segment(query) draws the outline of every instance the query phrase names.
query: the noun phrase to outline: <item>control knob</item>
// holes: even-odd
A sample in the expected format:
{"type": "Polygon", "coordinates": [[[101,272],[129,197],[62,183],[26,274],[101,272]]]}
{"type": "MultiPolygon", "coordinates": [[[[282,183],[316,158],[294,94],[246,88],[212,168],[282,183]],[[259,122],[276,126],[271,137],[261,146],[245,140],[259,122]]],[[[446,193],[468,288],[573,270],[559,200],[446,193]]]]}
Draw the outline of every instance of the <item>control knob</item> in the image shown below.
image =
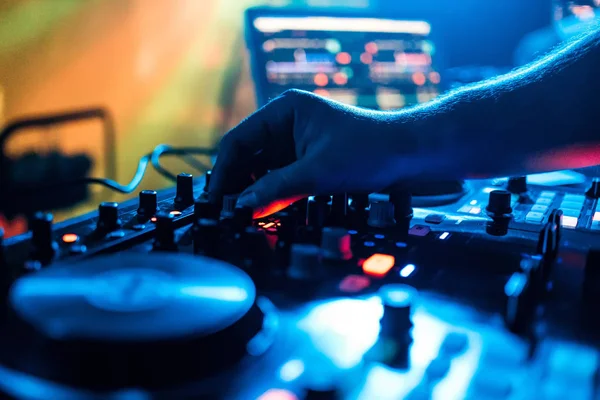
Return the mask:
{"type": "Polygon", "coordinates": [[[156,213],[157,209],[157,192],[153,190],[144,190],[139,193],[139,206],[137,212],[139,216],[146,218],[150,218],[156,213]]]}
{"type": "Polygon", "coordinates": [[[245,207],[235,207],[233,214],[233,219],[235,227],[238,231],[244,231],[248,227],[252,225],[253,219],[253,209],[250,207],[243,206],[245,207]]]}
{"type": "Polygon", "coordinates": [[[507,185],[507,191],[514,194],[519,194],[519,195],[527,192],[527,180],[526,176],[521,176],[519,177],[513,177],[509,178],[507,185]]]}
{"type": "Polygon", "coordinates": [[[600,178],[593,178],[590,188],[586,191],[586,196],[589,198],[596,199],[600,198],[600,178]]]}
{"type": "Polygon", "coordinates": [[[398,337],[398,338],[408,334],[413,325],[411,318],[412,306],[416,298],[417,292],[412,286],[401,284],[389,284],[381,287],[379,291],[379,296],[381,297],[383,308],[383,316],[381,322],[381,334],[385,336],[398,337]]]}
{"type": "Polygon", "coordinates": [[[288,276],[293,279],[302,280],[313,280],[318,278],[321,272],[320,255],[320,250],[318,246],[309,244],[295,244],[291,246],[290,265],[288,271],[288,276]]]}
{"type": "Polygon", "coordinates": [[[396,222],[394,218],[394,205],[382,197],[385,195],[377,194],[371,194],[369,197],[370,206],[369,210],[368,225],[372,227],[381,228],[385,228],[394,226],[396,222]]]}
{"type": "Polygon", "coordinates": [[[352,258],[351,243],[351,239],[350,235],[346,229],[337,227],[325,227],[322,231],[321,248],[322,254],[321,254],[324,260],[333,261],[345,261],[352,258]]]}
{"type": "Polygon", "coordinates": [[[181,173],[177,175],[176,190],[176,195],[174,200],[174,204],[177,209],[181,210],[186,208],[194,203],[193,182],[193,175],[185,173],[181,173]]]}
{"type": "Polygon", "coordinates": [[[503,190],[495,190],[491,192],[490,191],[488,204],[486,210],[489,216],[493,218],[509,218],[512,212],[511,201],[511,193],[507,191],[503,190]]]}
{"type": "Polygon", "coordinates": [[[97,231],[103,234],[110,232],[117,229],[121,226],[121,221],[119,218],[119,207],[118,203],[114,202],[102,202],[99,206],[99,213],[97,225],[97,231]]]}
{"type": "Polygon", "coordinates": [[[203,190],[206,194],[209,190],[210,184],[210,180],[212,175],[212,171],[210,170],[205,173],[205,184],[203,188],[203,190]]]}
{"type": "Polygon", "coordinates": [[[32,259],[39,262],[43,265],[47,265],[53,260],[57,253],[58,249],[58,245],[53,239],[53,215],[49,213],[37,212],[29,222],[29,228],[32,233],[32,237],[31,241],[33,249],[32,250],[32,259]]]}
{"type": "Polygon", "coordinates": [[[221,213],[221,218],[224,219],[233,218],[234,214],[234,210],[235,210],[238,199],[238,195],[227,195],[223,196],[223,203],[221,213]]]}
{"type": "Polygon", "coordinates": [[[218,206],[212,203],[206,198],[202,196],[195,200],[194,207],[194,221],[197,221],[201,219],[218,219],[220,210],[219,211],[218,206]]]}
{"type": "Polygon", "coordinates": [[[219,252],[219,246],[220,232],[218,222],[217,220],[204,218],[202,219],[198,219],[192,229],[194,254],[198,254],[216,258],[219,252]]]}
{"type": "Polygon", "coordinates": [[[177,246],[175,242],[175,228],[174,217],[171,213],[161,212],[156,215],[156,222],[155,237],[153,245],[153,249],[157,251],[173,251],[177,250],[177,246]]]}
{"type": "Polygon", "coordinates": [[[329,196],[320,195],[309,198],[307,205],[307,213],[306,222],[309,227],[318,228],[323,227],[329,216],[330,212],[330,205],[331,197],[329,196]]]}

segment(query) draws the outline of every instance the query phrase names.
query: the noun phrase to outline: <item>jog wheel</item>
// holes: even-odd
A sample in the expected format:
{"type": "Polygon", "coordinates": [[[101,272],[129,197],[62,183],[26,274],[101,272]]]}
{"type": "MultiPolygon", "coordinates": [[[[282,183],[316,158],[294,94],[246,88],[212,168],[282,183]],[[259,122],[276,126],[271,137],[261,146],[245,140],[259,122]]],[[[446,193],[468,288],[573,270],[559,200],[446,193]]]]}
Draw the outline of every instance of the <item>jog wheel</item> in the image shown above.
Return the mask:
{"type": "Polygon", "coordinates": [[[408,192],[412,194],[412,207],[431,207],[440,206],[455,203],[468,193],[468,189],[467,185],[464,181],[456,180],[445,180],[431,181],[426,180],[422,181],[407,181],[398,183],[389,188],[385,192],[396,190],[408,192]]]}
{"type": "Polygon", "coordinates": [[[178,254],[158,253],[143,256],[126,253],[95,258],[81,263],[53,267],[20,279],[13,285],[10,295],[11,315],[7,337],[3,338],[0,350],[0,363],[9,368],[46,380],[92,390],[105,391],[128,387],[134,387],[152,390],[204,378],[232,366],[247,355],[247,345],[263,328],[264,314],[256,304],[256,294],[253,282],[244,272],[226,263],[211,259],[178,254]]]}

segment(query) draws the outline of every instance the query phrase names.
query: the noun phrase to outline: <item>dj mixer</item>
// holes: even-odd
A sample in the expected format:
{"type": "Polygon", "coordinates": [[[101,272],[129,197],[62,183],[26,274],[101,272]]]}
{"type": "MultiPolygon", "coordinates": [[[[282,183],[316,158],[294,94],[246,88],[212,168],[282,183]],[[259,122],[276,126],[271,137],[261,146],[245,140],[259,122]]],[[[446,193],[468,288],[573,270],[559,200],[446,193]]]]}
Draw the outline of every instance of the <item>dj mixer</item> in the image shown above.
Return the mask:
{"type": "Polygon", "coordinates": [[[599,338],[597,308],[600,303],[600,252],[599,183],[595,180],[584,189],[528,186],[526,178],[466,182],[461,193],[437,202],[399,187],[384,193],[312,196],[266,218],[254,220],[251,209],[236,207],[236,195],[225,196],[221,205],[207,201],[206,179],[180,173],[175,188],[159,192],[143,190],[136,201],[100,204],[98,211],[55,225],[50,214],[38,213],[31,219],[29,233],[5,240],[0,253],[4,305],[0,333],[0,390],[6,398],[45,399],[430,399],[593,399],[598,397],[599,338]]]}

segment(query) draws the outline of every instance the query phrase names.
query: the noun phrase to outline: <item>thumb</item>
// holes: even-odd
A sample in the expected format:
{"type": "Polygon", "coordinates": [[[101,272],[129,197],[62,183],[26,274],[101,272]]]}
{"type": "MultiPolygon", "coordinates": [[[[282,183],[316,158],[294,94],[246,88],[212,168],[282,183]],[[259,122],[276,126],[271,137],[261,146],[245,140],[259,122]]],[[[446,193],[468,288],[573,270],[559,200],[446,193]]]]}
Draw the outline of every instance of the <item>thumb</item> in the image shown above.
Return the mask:
{"type": "Polygon", "coordinates": [[[237,207],[249,207],[253,208],[255,217],[261,217],[271,214],[284,208],[292,202],[308,195],[316,183],[310,178],[308,164],[298,161],[280,169],[274,170],[261,178],[243,192],[240,196],[237,203],[237,207]]]}

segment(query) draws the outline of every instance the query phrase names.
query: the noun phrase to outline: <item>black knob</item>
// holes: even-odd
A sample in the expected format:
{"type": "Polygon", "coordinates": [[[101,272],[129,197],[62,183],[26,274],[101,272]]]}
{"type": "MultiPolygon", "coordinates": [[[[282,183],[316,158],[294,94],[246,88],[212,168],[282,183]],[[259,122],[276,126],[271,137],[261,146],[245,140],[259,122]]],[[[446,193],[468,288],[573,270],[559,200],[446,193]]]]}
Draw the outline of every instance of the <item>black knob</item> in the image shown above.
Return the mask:
{"type": "Polygon", "coordinates": [[[510,193],[517,194],[521,194],[526,193],[528,189],[527,186],[527,180],[526,176],[521,176],[519,177],[513,177],[509,178],[507,185],[507,189],[510,193]]]}
{"type": "Polygon", "coordinates": [[[512,332],[519,333],[525,333],[531,325],[534,308],[534,303],[532,297],[532,284],[528,272],[516,272],[510,277],[505,286],[506,305],[504,319],[507,326],[512,332]]]}
{"type": "Polygon", "coordinates": [[[119,207],[118,203],[114,202],[104,202],[99,205],[99,215],[97,225],[97,230],[102,233],[110,232],[117,229],[121,226],[121,222],[119,218],[119,207]]]}
{"type": "Polygon", "coordinates": [[[394,206],[389,200],[389,197],[385,195],[377,193],[369,194],[369,203],[370,203],[368,220],[367,222],[369,226],[377,228],[386,228],[394,226],[396,223],[394,216],[395,211],[394,206]]]}
{"type": "Polygon", "coordinates": [[[218,221],[214,219],[208,219],[204,218],[197,221],[193,228],[193,241],[194,253],[210,257],[217,258],[219,251],[219,245],[220,233],[218,221]]]}
{"type": "Polygon", "coordinates": [[[253,219],[253,209],[250,207],[235,207],[233,214],[234,225],[238,231],[244,231],[248,227],[252,225],[253,219]]]}
{"type": "Polygon", "coordinates": [[[32,245],[32,259],[38,261],[43,265],[46,265],[50,263],[56,255],[58,247],[56,243],[53,239],[53,215],[49,213],[37,212],[29,222],[29,228],[32,233],[32,237],[31,241],[32,245]]]}
{"type": "Polygon", "coordinates": [[[332,195],[331,206],[331,210],[329,220],[329,225],[335,225],[339,226],[344,225],[346,219],[348,203],[348,198],[347,194],[332,195]]]}
{"type": "Polygon", "coordinates": [[[176,196],[174,200],[174,204],[176,208],[181,209],[179,210],[186,208],[194,203],[193,182],[193,175],[185,173],[182,173],[177,176],[176,191],[176,196]]]}
{"type": "Polygon", "coordinates": [[[221,218],[224,219],[233,218],[237,202],[239,196],[237,195],[227,195],[223,196],[223,201],[221,213],[221,218]]]}
{"type": "Polygon", "coordinates": [[[327,227],[322,230],[321,247],[321,254],[324,260],[339,261],[344,261],[352,258],[351,241],[350,235],[346,229],[337,227],[327,227]]]}
{"type": "Polygon", "coordinates": [[[307,218],[306,216],[307,225],[311,226],[315,228],[319,228],[323,226],[329,216],[330,210],[330,204],[331,197],[329,196],[320,195],[309,198],[307,206],[307,218]]]}
{"type": "Polygon", "coordinates": [[[139,206],[137,212],[139,216],[145,217],[149,217],[153,216],[156,212],[157,208],[157,192],[152,190],[144,190],[139,193],[139,206]]]}
{"type": "Polygon", "coordinates": [[[590,188],[586,191],[586,196],[589,198],[596,199],[600,198],[600,178],[593,178],[590,188]]]}
{"type": "Polygon", "coordinates": [[[381,320],[381,335],[394,338],[399,339],[405,339],[408,335],[410,338],[410,330],[413,326],[412,319],[412,306],[416,298],[417,292],[412,286],[400,284],[389,284],[381,287],[379,291],[383,306],[383,316],[381,320]]]}
{"type": "Polygon", "coordinates": [[[511,193],[507,191],[503,190],[495,190],[491,192],[490,191],[488,204],[486,210],[492,218],[499,217],[509,217],[512,212],[511,203],[511,193]]]}
{"type": "Polygon", "coordinates": [[[205,177],[205,184],[203,190],[204,192],[208,192],[209,190],[210,184],[210,180],[212,175],[212,171],[210,170],[206,172],[205,177]]]}
{"type": "Polygon", "coordinates": [[[413,216],[412,201],[412,196],[410,192],[402,190],[394,190],[390,192],[389,198],[390,202],[394,205],[394,217],[397,226],[401,226],[407,230],[408,230],[410,222],[413,216]]]}
{"type": "Polygon", "coordinates": [[[273,252],[271,249],[264,230],[253,227],[247,227],[244,232],[242,237],[242,241],[240,244],[244,267],[250,270],[253,278],[261,279],[267,277],[273,270],[271,267],[273,256],[273,252]]]}
{"type": "Polygon", "coordinates": [[[194,207],[194,220],[196,221],[202,219],[218,219],[220,211],[218,206],[216,204],[212,203],[205,197],[202,196],[195,200],[194,207]]]}
{"type": "Polygon", "coordinates": [[[155,236],[153,246],[153,250],[164,251],[172,251],[177,250],[177,246],[175,242],[175,228],[174,217],[172,214],[164,212],[159,212],[156,217],[157,219],[155,225],[155,236]]]}

